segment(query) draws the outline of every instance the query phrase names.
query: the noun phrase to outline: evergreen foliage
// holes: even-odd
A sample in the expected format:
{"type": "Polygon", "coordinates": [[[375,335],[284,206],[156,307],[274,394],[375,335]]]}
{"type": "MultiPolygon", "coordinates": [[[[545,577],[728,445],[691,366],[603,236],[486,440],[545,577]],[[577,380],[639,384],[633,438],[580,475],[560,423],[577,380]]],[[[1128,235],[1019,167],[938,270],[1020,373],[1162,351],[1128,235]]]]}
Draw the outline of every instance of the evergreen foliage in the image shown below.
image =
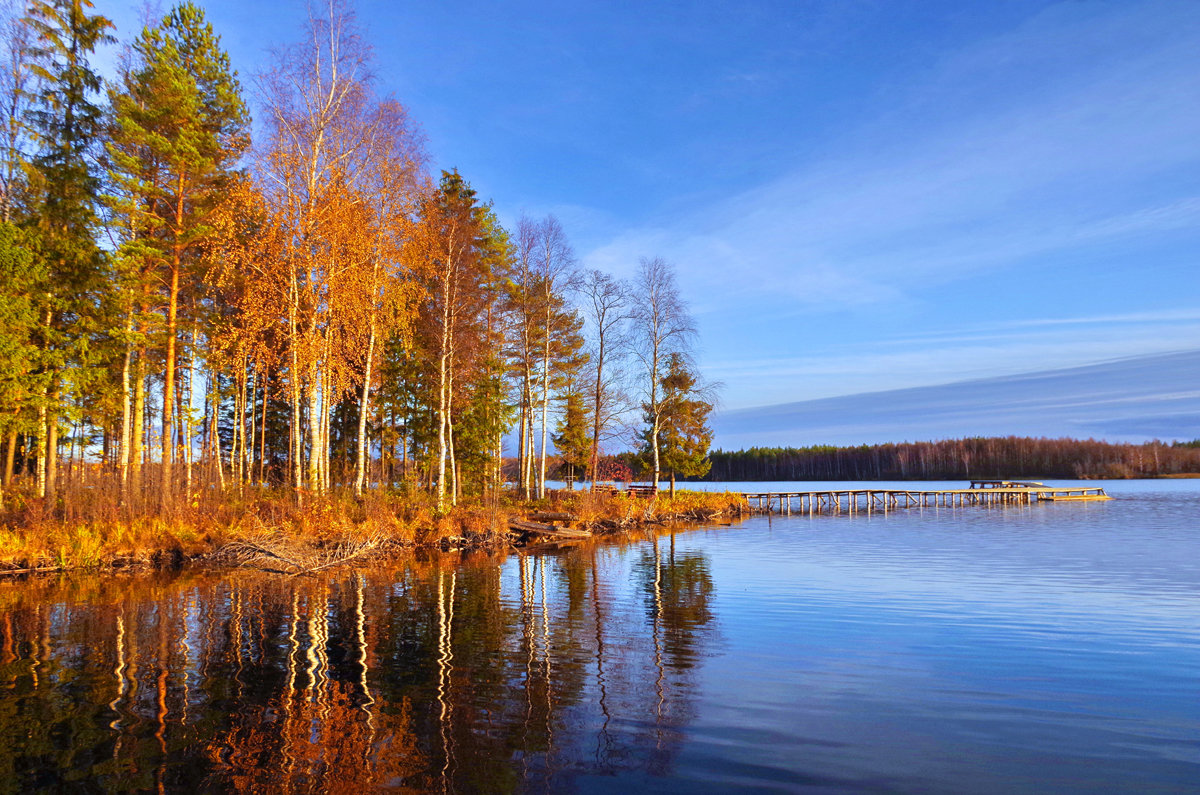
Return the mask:
{"type": "Polygon", "coordinates": [[[57,448],[60,418],[78,403],[67,398],[71,389],[82,391],[95,376],[87,370],[97,365],[92,346],[105,327],[101,311],[108,283],[105,258],[96,240],[97,203],[100,181],[92,166],[102,128],[102,111],[94,100],[102,82],[87,60],[96,47],[109,39],[110,21],[99,15],[88,15],[91,3],[86,0],[36,0],[30,4],[26,23],[31,31],[29,61],[33,77],[27,127],[33,141],[26,188],[26,205],[20,219],[32,232],[26,239],[45,276],[44,288],[34,295],[42,323],[38,334],[43,378],[38,404],[38,493],[53,497],[57,487],[57,448]]]}
{"type": "MultiPolygon", "coordinates": [[[[711,465],[707,455],[712,438],[712,430],[706,423],[713,406],[700,393],[695,375],[690,370],[682,354],[674,352],[667,356],[665,372],[661,380],[657,425],[658,459],[661,470],[669,474],[673,496],[676,477],[700,478],[707,474],[711,465]]],[[[654,426],[653,410],[648,404],[643,407],[647,428],[641,435],[644,443],[639,455],[642,465],[652,472],[654,463],[651,437],[654,426]]]]}
{"type": "Polygon", "coordinates": [[[33,399],[40,391],[37,374],[40,369],[41,349],[36,340],[39,324],[39,313],[34,297],[45,290],[45,271],[41,263],[33,257],[24,239],[26,233],[9,223],[0,223],[0,432],[6,432],[19,427],[22,432],[30,431],[31,417],[27,412],[22,416],[21,408],[30,406],[33,399]]]}
{"type": "Polygon", "coordinates": [[[560,476],[568,482],[569,488],[588,465],[591,449],[591,442],[583,398],[578,391],[573,390],[567,392],[563,402],[564,408],[553,439],[555,447],[561,459],[560,476]]]}
{"type": "Polygon", "coordinates": [[[1115,444],[1092,440],[1003,437],[840,447],[819,445],[803,448],[754,448],[738,451],[712,451],[712,468],[707,479],[715,481],[836,480],[956,480],[977,478],[1108,478],[1147,477],[1200,472],[1200,450],[1188,444],[1115,444]]]}

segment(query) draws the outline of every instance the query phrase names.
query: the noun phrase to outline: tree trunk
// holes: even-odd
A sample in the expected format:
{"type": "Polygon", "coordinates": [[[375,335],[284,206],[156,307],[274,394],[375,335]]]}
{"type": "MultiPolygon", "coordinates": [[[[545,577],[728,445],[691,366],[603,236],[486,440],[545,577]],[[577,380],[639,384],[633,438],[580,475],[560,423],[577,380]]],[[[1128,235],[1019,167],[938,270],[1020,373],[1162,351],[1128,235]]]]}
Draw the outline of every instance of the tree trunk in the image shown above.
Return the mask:
{"type": "Polygon", "coordinates": [[[255,481],[254,471],[257,423],[257,397],[259,374],[259,362],[255,360],[251,375],[250,385],[246,402],[248,429],[247,434],[246,467],[245,479],[248,484],[253,485],[255,481]]]}
{"type": "Polygon", "coordinates": [[[133,346],[130,339],[133,329],[133,315],[131,310],[125,324],[126,340],[122,371],[122,425],[120,437],[120,479],[121,497],[124,502],[128,499],[132,435],[132,368],[133,346]]]}
{"type": "Polygon", "coordinates": [[[523,421],[524,425],[523,448],[521,452],[522,464],[521,480],[522,484],[522,495],[525,500],[531,500],[533,493],[533,423],[532,416],[533,408],[531,390],[526,399],[527,407],[523,421]]]}
{"type": "Polygon", "coordinates": [[[246,431],[246,412],[248,383],[246,358],[242,357],[239,361],[234,398],[234,421],[232,425],[233,436],[230,453],[231,457],[230,464],[231,477],[236,480],[239,496],[243,493],[246,471],[245,465],[247,444],[246,431]]]}
{"type": "Polygon", "coordinates": [[[658,394],[660,362],[660,348],[656,329],[654,337],[651,361],[650,384],[650,408],[652,415],[651,442],[652,447],[653,477],[652,484],[657,488],[660,475],[660,453],[659,449],[660,417],[661,412],[658,400],[658,394]]]}
{"type": "MultiPolygon", "coordinates": [[[[174,421],[171,435],[172,453],[172,461],[181,457],[184,440],[183,422],[186,415],[184,404],[184,378],[178,378],[175,384],[173,396],[174,403],[174,421]]],[[[177,363],[187,357],[187,349],[182,349],[177,354],[177,363]]]]}
{"type": "Polygon", "coordinates": [[[172,467],[173,461],[174,421],[173,410],[174,404],[178,302],[181,255],[180,249],[175,248],[171,267],[169,300],[167,309],[166,328],[166,358],[164,378],[162,414],[162,473],[161,494],[163,505],[168,505],[172,496],[173,486],[172,467]]]}
{"type": "Polygon", "coordinates": [[[403,426],[403,433],[400,435],[399,442],[401,446],[401,462],[400,479],[404,482],[408,481],[409,471],[409,464],[408,460],[409,446],[408,426],[411,415],[406,412],[405,419],[403,426]]]}
{"type": "Polygon", "coordinates": [[[14,477],[15,453],[19,436],[18,431],[14,429],[9,432],[5,453],[3,476],[3,485],[7,487],[12,485],[14,477]]]}
{"type": "Polygon", "coordinates": [[[446,487],[445,482],[448,450],[447,443],[447,427],[449,418],[450,398],[449,372],[451,348],[452,322],[451,309],[451,287],[450,283],[452,276],[450,265],[452,258],[452,251],[447,259],[447,264],[442,287],[442,324],[439,356],[438,459],[437,483],[436,487],[437,507],[439,513],[444,510],[446,487]]]}
{"type": "Polygon", "coordinates": [[[259,454],[258,484],[266,486],[266,441],[267,413],[269,394],[268,390],[269,378],[269,370],[264,372],[261,385],[262,401],[259,454]]]}
{"type": "Polygon", "coordinates": [[[454,446],[454,439],[452,419],[448,416],[447,425],[448,456],[449,460],[451,488],[450,492],[451,506],[457,505],[459,496],[459,474],[454,446]]]}
{"type": "Polygon", "coordinates": [[[220,402],[220,393],[217,387],[216,379],[214,377],[212,386],[213,396],[213,411],[211,423],[211,436],[215,461],[220,489],[223,495],[225,489],[225,482],[218,422],[220,402]]]}
{"type": "Polygon", "coordinates": [[[322,416],[320,402],[320,369],[314,362],[309,368],[308,399],[309,439],[310,446],[307,471],[308,487],[312,492],[320,492],[321,426],[322,416]]]}
{"type": "Polygon", "coordinates": [[[192,332],[192,341],[188,359],[188,379],[186,387],[186,411],[184,415],[184,446],[186,473],[185,485],[187,502],[191,503],[193,488],[193,439],[194,431],[192,413],[192,406],[194,395],[195,367],[195,361],[198,339],[198,330],[194,328],[192,332]]]}
{"type": "Polygon", "coordinates": [[[653,413],[652,432],[653,468],[653,474],[652,483],[657,487],[661,475],[659,449],[660,417],[659,413],[656,408],[653,413]]]}
{"type": "Polygon", "coordinates": [[[208,387],[205,392],[204,406],[202,412],[201,435],[201,460],[210,480],[211,480],[212,468],[211,464],[212,460],[211,436],[210,429],[212,425],[209,418],[212,400],[213,386],[215,379],[215,373],[210,373],[208,387]]]}
{"type": "Polygon", "coordinates": [[[289,340],[291,395],[291,426],[289,430],[289,467],[293,486],[298,502],[303,502],[303,452],[302,448],[303,442],[301,423],[302,406],[301,397],[301,380],[298,349],[298,335],[299,327],[298,316],[299,290],[296,272],[294,268],[290,270],[289,295],[289,340]]]}
{"type": "Polygon", "coordinates": [[[146,412],[145,369],[145,346],[140,346],[137,352],[133,384],[133,409],[130,419],[131,440],[130,445],[130,494],[137,495],[142,494],[143,467],[145,452],[145,428],[144,421],[146,412]]]}
{"type": "Polygon", "coordinates": [[[599,436],[601,423],[603,381],[602,377],[605,349],[605,342],[602,335],[598,341],[596,373],[596,378],[594,387],[593,424],[590,464],[590,478],[591,490],[595,491],[597,481],[599,436]]]}
{"type": "Polygon", "coordinates": [[[526,391],[524,385],[528,382],[523,382],[518,423],[517,474],[517,490],[528,498],[526,490],[525,468],[526,460],[525,452],[526,442],[526,428],[528,412],[528,408],[525,398],[526,391]]]}
{"type": "Polygon", "coordinates": [[[542,400],[539,469],[537,489],[538,499],[544,498],[546,472],[546,453],[549,388],[550,348],[550,312],[547,308],[542,379],[542,400]]]}
{"type": "Polygon", "coordinates": [[[368,449],[366,434],[367,418],[369,407],[370,386],[373,373],[373,356],[376,339],[376,326],[374,312],[372,312],[366,361],[363,384],[360,400],[360,410],[359,414],[355,485],[354,489],[356,496],[362,496],[364,489],[364,482],[366,478],[366,464],[368,449]]]}
{"type": "Polygon", "coordinates": [[[439,392],[438,419],[438,464],[436,490],[438,512],[444,511],[445,493],[445,480],[447,460],[447,442],[446,427],[447,423],[446,368],[446,361],[447,357],[444,352],[439,358],[439,377],[440,381],[439,392]]]}
{"type": "Polygon", "coordinates": [[[493,495],[497,500],[500,494],[502,479],[503,455],[503,442],[504,430],[499,430],[496,435],[495,458],[493,485],[493,495]]]}
{"type": "MultiPolygon", "coordinates": [[[[66,483],[69,484],[73,482],[75,473],[75,463],[76,441],[79,435],[80,425],[78,419],[73,419],[71,423],[71,431],[68,442],[67,471],[66,483]]],[[[76,404],[76,410],[79,408],[77,399],[76,404]]]]}
{"type": "Polygon", "coordinates": [[[5,460],[2,479],[0,479],[0,508],[3,508],[3,497],[5,488],[9,487],[12,481],[13,465],[15,459],[16,431],[10,431],[6,445],[5,456],[5,460]]]}
{"type": "Polygon", "coordinates": [[[331,486],[331,415],[333,404],[333,397],[331,393],[331,386],[333,379],[331,373],[327,373],[323,379],[324,388],[321,413],[321,440],[322,444],[320,462],[321,493],[328,493],[331,486]]]}
{"type": "Polygon", "coordinates": [[[58,388],[56,384],[50,396],[50,405],[55,409],[47,414],[47,434],[45,466],[46,496],[52,499],[57,496],[58,444],[59,419],[57,409],[59,402],[59,393],[58,388]]]}
{"type": "Polygon", "coordinates": [[[447,393],[449,397],[446,418],[446,427],[451,488],[451,506],[457,505],[459,496],[459,479],[457,461],[454,444],[453,407],[452,403],[454,378],[453,359],[453,348],[452,346],[449,370],[447,380],[447,393]]]}

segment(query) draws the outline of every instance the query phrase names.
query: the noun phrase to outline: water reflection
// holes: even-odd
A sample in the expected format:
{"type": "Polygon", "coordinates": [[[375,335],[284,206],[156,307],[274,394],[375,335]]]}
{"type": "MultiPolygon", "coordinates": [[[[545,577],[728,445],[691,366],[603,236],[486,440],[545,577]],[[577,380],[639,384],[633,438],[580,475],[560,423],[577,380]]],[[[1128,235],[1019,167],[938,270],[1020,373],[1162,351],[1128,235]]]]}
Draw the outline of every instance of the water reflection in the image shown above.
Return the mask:
{"type": "Polygon", "coordinates": [[[57,789],[83,783],[108,789],[228,789],[297,791],[490,791],[571,789],[583,778],[634,770],[657,776],[669,770],[691,712],[696,669],[716,638],[709,563],[701,553],[676,554],[673,535],[641,545],[593,544],[535,556],[433,555],[388,566],[297,579],[248,571],[6,582],[0,586],[0,778],[9,787],[57,789]]]}

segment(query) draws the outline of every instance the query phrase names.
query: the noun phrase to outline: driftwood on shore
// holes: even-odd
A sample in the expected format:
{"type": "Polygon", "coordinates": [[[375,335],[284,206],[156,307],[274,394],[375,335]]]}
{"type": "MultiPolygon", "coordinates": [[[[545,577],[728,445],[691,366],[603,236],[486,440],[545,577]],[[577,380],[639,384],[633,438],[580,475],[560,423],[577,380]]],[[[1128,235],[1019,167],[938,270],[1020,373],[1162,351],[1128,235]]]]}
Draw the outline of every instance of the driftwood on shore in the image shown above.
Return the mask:
{"type": "Polygon", "coordinates": [[[380,536],[373,534],[343,540],[335,544],[316,546],[298,542],[279,532],[269,532],[229,543],[213,554],[213,558],[231,561],[243,566],[248,566],[293,576],[309,574],[337,565],[347,563],[379,551],[386,541],[380,536]]]}

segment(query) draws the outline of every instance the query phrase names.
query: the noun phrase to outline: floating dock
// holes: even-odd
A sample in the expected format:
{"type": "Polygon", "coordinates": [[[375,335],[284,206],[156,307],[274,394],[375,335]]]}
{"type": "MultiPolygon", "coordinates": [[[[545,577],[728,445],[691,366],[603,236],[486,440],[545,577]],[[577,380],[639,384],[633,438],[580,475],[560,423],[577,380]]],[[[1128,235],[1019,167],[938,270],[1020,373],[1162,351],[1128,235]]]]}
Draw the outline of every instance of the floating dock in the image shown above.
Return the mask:
{"type": "Polygon", "coordinates": [[[1112,499],[1099,487],[1055,487],[1036,482],[988,480],[972,481],[969,488],[930,490],[908,489],[847,489],[791,492],[750,492],[741,494],[755,511],[785,513],[872,513],[916,507],[946,507],[1028,505],[1037,502],[1074,501],[1099,501],[1112,499]]]}

